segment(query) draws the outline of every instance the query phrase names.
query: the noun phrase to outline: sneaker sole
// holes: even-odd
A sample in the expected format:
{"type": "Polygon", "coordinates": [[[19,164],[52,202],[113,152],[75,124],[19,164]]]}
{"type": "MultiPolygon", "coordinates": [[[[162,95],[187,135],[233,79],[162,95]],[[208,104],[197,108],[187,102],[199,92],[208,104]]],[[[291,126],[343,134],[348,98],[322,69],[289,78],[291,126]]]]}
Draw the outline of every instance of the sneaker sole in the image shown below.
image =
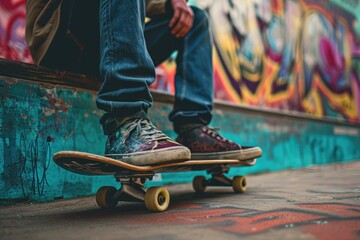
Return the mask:
{"type": "Polygon", "coordinates": [[[105,154],[105,156],[128,163],[133,165],[142,166],[159,165],[169,163],[183,162],[191,159],[191,155],[190,150],[185,147],[181,146],[179,147],[175,147],[149,151],[130,153],[132,154],[105,154]]]}
{"type": "Polygon", "coordinates": [[[225,159],[248,160],[251,159],[258,158],[262,156],[262,151],[260,147],[243,147],[243,149],[241,150],[223,152],[211,153],[192,153],[191,158],[193,160],[206,160],[225,159]]]}

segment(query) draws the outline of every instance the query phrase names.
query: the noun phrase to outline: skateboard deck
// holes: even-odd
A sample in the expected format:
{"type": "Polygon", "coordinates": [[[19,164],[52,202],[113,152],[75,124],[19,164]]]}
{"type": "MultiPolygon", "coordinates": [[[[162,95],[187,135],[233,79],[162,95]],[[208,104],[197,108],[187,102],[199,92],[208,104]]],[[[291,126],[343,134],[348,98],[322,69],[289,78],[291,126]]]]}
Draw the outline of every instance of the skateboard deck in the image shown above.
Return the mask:
{"type": "Polygon", "coordinates": [[[229,167],[240,166],[251,166],[256,163],[256,159],[250,159],[245,161],[233,160],[191,160],[180,162],[149,166],[137,166],[107,157],[102,156],[89,153],[72,151],[63,151],[55,154],[53,158],[56,164],[65,169],[72,172],[85,175],[112,175],[116,174],[121,175],[121,173],[126,173],[130,171],[143,173],[144,172],[152,172],[156,173],[169,172],[176,172],[208,170],[220,165],[229,167]]]}
{"type": "Polygon", "coordinates": [[[102,156],[89,153],[73,151],[62,151],[54,154],[53,159],[57,165],[67,170],[78,174],[89,175],[114,175],[117,181],[121,183],[121,187],[118,191],[115,187],[101,187],[96,194],[96,201],[99,206],[103,208],[114,208],[119,201],[143,201],[148,209],[155,212],[166,211],[170,201],[170,196],[165,187],[151,187],[146,191],[143,186],[147,180],[151,180],[156,173],[171,172],[199,171],[204,170],[213,177],[209,180],[202,176],[195,177],[193,181],[193,187],[196,192],[203,192],[207,186],[232,186],[235,192],[244,192],[246,189],[246,179],[242,176],[237,176],[231,179],[223,175],[229,172],[230,167],[252,166],[256,164],[257,159],[239,160],[190,160],[181,162],[147,166],[137,166],[107,157],[102,156]]]}

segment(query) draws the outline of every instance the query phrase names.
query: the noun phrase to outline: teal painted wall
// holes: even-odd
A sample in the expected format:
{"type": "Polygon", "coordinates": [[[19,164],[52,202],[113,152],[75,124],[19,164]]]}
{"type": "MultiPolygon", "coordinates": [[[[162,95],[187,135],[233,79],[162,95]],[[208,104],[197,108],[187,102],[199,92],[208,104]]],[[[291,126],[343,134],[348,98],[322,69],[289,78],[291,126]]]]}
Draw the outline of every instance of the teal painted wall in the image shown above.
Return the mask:
{"type": "MultiPolygon", "coordinates": [[[[68,198],[93,194],[101,185],[118,185],[112,177],[91,177],[74,174],[61,169],[52,162],[51,156],[56,152],[62,150],[76,150],[102,154],[105,141],[99,122],[99,118],[102,113],[96,109],[94,102],[95,96],[94,92],[71,88],[26,82],[5,77],[0,77],[0,199],[2,204],[27,201],[45,201],[60,198],[68,198]]],[[[229,174],[249,174],[310,166],[314,164],[326,164],[336,162],[344,162],[360,159],[360,139],[359,135],[360,127],[338,126],[323,122],[303,120],[259,112],[238,111],[222,109],[216,109],[212,125],[221,128],[221,132],[227,137],[237,142],[261,146],[264,152],[263,156],[254,167],[233,169],[229,174]]],[[[171,109],[171,105],[156,102],[151,111],[151,117],[158,126],[171,136],[175,137],[171,124],[168,120],[167,115],[171,109]]],[[[166,184],[190,181],[195,173],[189,172],[178,174],[164,174],[157,176],[151,184],[166,184]]]]}
{"type": "Polygon", "coordinates": [[[69,89],[62,89],[47,85],[43,85],[1,79],[0,84],[1,99],[0,112],[0,138],[0,168],[1,178],[0,185],[1,199],[15,199],[24,200],[28,199],[45,200],[62,197],[87,194],[93,190],[93,182],[100,180],[87,179],[81,176],[73,175],[63,171],[53,164],[52,155],[57,151],[64,149],[76,149],[82,151],[88,151],[100,154],[103,152],[104,137],[97,118],[102,114],[94,107],[94,93],[69,89]],[[79,188],[75,185],[79,183],[79,188]]]}

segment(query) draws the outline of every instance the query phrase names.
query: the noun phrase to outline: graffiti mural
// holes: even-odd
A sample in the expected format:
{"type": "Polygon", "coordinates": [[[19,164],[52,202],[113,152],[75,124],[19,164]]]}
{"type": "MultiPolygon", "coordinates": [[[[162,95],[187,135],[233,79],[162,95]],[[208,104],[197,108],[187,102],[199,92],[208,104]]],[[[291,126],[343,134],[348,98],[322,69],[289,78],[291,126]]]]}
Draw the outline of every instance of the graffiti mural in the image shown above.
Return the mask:
{"type": "MultiPolygon", "coordinates": [[[[217,99],[248,105],[303,112],[320,117],[325,116],[346,119],[350,121],[360,121],[360,32],[358,28],[360,17],[359,13],[355,15],[344,9],[346,3],[337,4],[330,1],[298,0],[204,0],[191,2],[207,11],[211,19],[214,38],[214,57],[215,95],[217,99]]],[[[174,65],[168,63],[163,66],[169,72],[174,72],[174,65]]],[[[354,2],[353,9],[359,8],[359,2],[354,2]]]]}
{"type": "Polygon", "coordinates": [[[328,1],[296,0],[269,0],[223,1],[209,0],[198,2],[207,11],[212,19],[213,27],[215,48],[214,61],[215,66],[216,98],[251,105],[306,112],[318,116],[341,116],[349,120],[360,121],[359,69],[360,45],[359,37],[356,33],[353,26],[358,19],[338,6],[328,1]]]}
{"type": "Polygon", "coordinates": [[[25,19],[26,15],[25,6],[25,0],[1,0],[0,9],[0,57],[18,61],[27,62],[32,62],[31,58],[25,39],[25,19]]]}

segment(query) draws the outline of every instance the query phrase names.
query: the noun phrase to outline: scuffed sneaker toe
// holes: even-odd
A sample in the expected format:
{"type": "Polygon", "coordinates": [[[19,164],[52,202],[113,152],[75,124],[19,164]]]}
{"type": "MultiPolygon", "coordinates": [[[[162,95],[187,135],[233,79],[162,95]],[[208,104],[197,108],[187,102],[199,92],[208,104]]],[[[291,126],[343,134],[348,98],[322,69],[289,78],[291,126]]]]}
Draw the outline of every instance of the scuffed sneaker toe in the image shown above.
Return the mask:
{"type": "Polygon", "coordinates": [[[109,136],[106,145],[106,149],[105,156],[120,160],[130,164],[142,166],[151,165],[158,165],[168,163],[188,161],[191,157],[191,154],[189,149],[173,140],[159,130],[147,119],[134,119],[125,123],[113,134],[109,136]]]}

